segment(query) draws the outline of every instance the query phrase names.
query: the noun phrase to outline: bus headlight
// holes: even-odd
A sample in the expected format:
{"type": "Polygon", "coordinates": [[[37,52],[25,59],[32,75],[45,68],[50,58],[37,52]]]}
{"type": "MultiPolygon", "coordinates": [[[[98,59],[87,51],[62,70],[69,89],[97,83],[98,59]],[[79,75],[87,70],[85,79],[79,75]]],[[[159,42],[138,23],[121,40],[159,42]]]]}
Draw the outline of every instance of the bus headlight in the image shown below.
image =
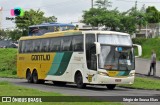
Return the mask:
{"type": "Polygon", "coordinates": [[[109,75],[105,72],[102,72],[98,71],[99,76],[100,75],[107,76],[109,75]]]}
{"type": "Polygon", "coordinates": [[[129,76],[135,76],[135,73],[130,73],[129,76]]]}

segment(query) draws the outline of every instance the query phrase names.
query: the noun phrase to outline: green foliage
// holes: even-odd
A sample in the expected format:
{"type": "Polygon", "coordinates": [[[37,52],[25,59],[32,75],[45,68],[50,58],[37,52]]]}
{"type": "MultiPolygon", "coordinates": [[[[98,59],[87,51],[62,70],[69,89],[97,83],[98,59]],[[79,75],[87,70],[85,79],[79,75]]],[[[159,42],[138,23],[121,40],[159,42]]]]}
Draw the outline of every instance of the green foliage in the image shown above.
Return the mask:
{"type": "Polygon", "coordinates": [[[102,8],[107,9],[109,7],[111,7],[111,3],[113,3],[108,0],[96,0],[95,3],[95,4],[98,8],[102,8]]]}
{"type": "MultiPolygon", "coordinates": [[[[88,11],[84,11],[83,18],[84,16],[84,18],[83,22],[91,25],[94,26],[98,27],[99,26],[104,26],[112,31],[117,31],[126,32],[132,34],[135,32],[136,32],[137,25],[139,26],[139,30],[144,26],[147,24],[146,17],[145,13],[141,11],[137,10],[134,8],[132,8],[126,12],[121,13],[115,9],[113,10],[106,10],[108,9],[97,7],[99,8],[93,8],[88,11]]],[[[104,3],[104,1],[100,0],[96,2],[101,2],[104,3]]],[[[102,3],[98,3],[100,4],[102,3]]]]}
{"type": "Polygon", "coordinates": [[[16,62],[17,58],[16,60],[17,49],[7,49],[9,48],[5,49],[1,48],[0,51],[0,75],[2,75],[2,71],[4,73],[9,73],[11,75],[16,75],[16,62]]]}
{"type": "Polygon", "coordinates": [[[160,84],[159,86],[160,82],[158,79],[147,78],[145,77],[141,78],[143,77],[136,77],[135,80],[134,84],[130,85],[121,85],[119,86],[126,87],[127,87],[139,89],[147,89],[156,90],[160,90],[160,84]]]}
{"type": "Polygon", "coordinates": [[[141,45],[146,41],[148,40],[145,38],[133,38],[132,40],[134,44],[138,44],[141,45]]]}
{"type": "Polygon", "coordinates": [[[24,16],[22,17],[19,16],[15,18],[15,21],[16,25],[19,29],[23,31],[23,35],[25,36],[28,35],[28,27],[32,25],[35,25],[40,24],[44,22],[56,22],[57,20],[57,18],[53,16],[49,17],[45,17],[44,14],[45,13],[39,10],[36,11],[32,9],[28,10],[30,11],[25,11],[24,16]]]}
{"type": "Polygon", "coordinates": [[[1,29],[3,30],[0,30],[0,40],[9,39],[9,37],[5,30],[1,29]]]}
{"type": "Polygon", "coordinates": [[[84,11],[84,13],[83,18],[84,18],[83,22],[87,24],[91,24],[93,26],[98,27],[98,25],[102,24],[103,18],[103,17],[105,14],[106,10],[104,9],[99,8],[95,9],[97,8],[92,8],[88,11],[84,11]]]}
{"type": "Polygon", "coordinates": [[[136,38],[131,40],[134,42],[132,43],[136,44],[140,44],[142,47],[142,57],[145,58],[150,58],[151,56],[151,51],[154,50],[156,52],[157,56],[157,60],[160,60],[160,55],[159,57],[160,53],[160,38],[153,38],[149,39],[141,38],[136,38]]]}
{"type": "Polygon", "coordinates": [[[160,13],[154,6],[150,6],[146,9],[147,19],[149,23],[156,23],[160,22],[160,13]]]}

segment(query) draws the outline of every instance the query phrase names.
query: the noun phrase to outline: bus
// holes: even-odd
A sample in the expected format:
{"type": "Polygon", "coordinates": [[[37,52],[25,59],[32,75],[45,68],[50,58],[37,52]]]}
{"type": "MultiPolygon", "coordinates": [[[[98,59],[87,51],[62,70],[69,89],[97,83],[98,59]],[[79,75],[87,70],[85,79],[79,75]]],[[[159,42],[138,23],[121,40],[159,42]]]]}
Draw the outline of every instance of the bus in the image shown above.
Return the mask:
{"type": "Polygon", "coordinates": [[[63,31],[67,30],[71,30],[75,29],[75,26],[71,24],[61,23],[49,22],[51,23],[41,23],[43,24],[29,26],[29,36],[39,36],[49,32],[63,31]]]}
{"type": "Polygon", "coordinates": [[[63,31],[47,33],[41,36],[34,36],[20,37],[19,44],[17,60],[17,71],[18,77],[22,78],[26,78],[29,83],[43,83],[46,81],[52,81],[56,85],[64,85],[67,83],[75,83],[78,88],[83,88],[87,85],[105,85],[109,89],[114,89],[117,84],[133,84],[135,75],[135,57],[141,56],[142,52],[142,49],[140,45],[132,44],[131,38],[129,34],[125,33],[110,31],[87,31],[71,30],[63,31]],[[138,52],[137,56],[135,56],[134,51],[134,46],[138,52]]]}

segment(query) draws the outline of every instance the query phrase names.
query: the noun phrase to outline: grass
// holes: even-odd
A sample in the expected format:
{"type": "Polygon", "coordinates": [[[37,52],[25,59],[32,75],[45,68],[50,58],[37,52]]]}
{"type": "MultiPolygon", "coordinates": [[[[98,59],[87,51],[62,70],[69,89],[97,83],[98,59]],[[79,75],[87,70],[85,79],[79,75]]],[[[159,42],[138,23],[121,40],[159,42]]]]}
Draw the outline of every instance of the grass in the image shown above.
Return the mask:
{"type": "Polygon", "coordinates": [[[4,81],[2,82],[0,82],[0,90],[4,90],[2,91],[0,91],[0,96],[62,96],[62,95],[58,93],[48,92],[38,91],[40,90],[26,88],[18,86],[12,85],[11,83],[4,81]]]}
{"type": "Polygon", "coordinates": [[[118,86],[131,88],[139,89],[143,89],[156,90],[160,90],[160,80],[158,79],[143,77],[144,78],[140,77],[136,77],[135,80],[134,84],[130,85],[125,85],[127,84],[123,85],[120,85],[118,86]]]}
{"type": "Polygon", "coordinates": [[[160,56],[157,55],[160,55],[160,38],[152,38],[148,39],[142,38],[138,38],[135,40],[134,38],[133,42],[137,44],[140,44],[142,47],[142,56],[140,57],[149,59],[151,56],[151,51],[154,50],[156,52],[157,56],[157,60],[160,60],[160,56]]]}
{"type": "Polygon", "coordinates": [[[0,76],[3,77],[13,77],[11,76],[15,77],[16,75],[16,59],[17,49],[9,48],[5,48],[7,49],[0,48],[0,76]]]}
{"type": "MultiPolygon", "coordinates": [[[[0,83],[0,90],[4,90],[2,91],[0,91],[0,96],[65,96],[63,95],[58,93],[50,92],[38,91],[40,90],[26,88],[18,86],[16,86],[5,81],[1,82],[0,83]]],[[[82,105],[123,105],[122,103],[108,102],[82,102],[84,103],[80,102],[55,102],[54,101],[54,105],[80,105],[84,104],[82,105]]],[[[46,103],[12,103],[14,105],[24,105],[22,104],[27,105],[51,105],[51,104],[53,105],[53,103],[49,102],[44,102],[46,103]]],[[[1,105],[5,104],[3,105],[10,105],[11,103],[0,103],[1,105]]]]}

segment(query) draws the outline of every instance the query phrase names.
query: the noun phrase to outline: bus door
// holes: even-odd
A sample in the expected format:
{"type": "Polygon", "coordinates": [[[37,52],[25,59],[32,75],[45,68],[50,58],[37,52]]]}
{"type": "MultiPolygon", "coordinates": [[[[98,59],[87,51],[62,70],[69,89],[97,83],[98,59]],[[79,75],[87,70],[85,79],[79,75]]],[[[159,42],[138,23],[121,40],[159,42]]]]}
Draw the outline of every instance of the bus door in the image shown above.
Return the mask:
{"type": "Polygon", "coordinates": [[[97,56],[95,55],[96,53],[96,47],[94,43],[95,41],[95,34],[86,34],[86,39],[85,37],[86,41],[85,39],[86,43],[85,45],[86,51],[85,49],[86,53],[86,62],[87,66],[88,70],[87,68],[87,73],[88,77],[86,78],[88,78],[88,82],[92,82],[97,81],[93,78],[95,78],[97,71],[97,56]]]}

